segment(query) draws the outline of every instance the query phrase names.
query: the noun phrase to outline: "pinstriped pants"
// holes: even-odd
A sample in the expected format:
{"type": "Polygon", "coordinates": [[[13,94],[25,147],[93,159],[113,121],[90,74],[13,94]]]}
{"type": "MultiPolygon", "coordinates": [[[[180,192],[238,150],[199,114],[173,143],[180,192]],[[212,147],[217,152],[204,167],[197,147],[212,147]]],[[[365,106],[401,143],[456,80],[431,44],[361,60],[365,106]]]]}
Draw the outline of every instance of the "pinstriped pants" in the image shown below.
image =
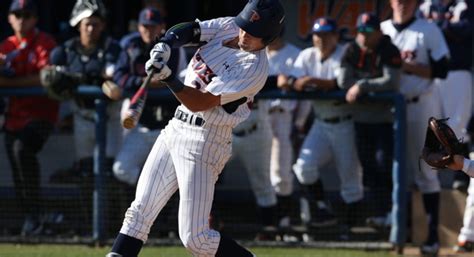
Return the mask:
{"type": "Polygon", "coordinates": [[[230,158],[231,152],[232,128],[207,124],[202,127],[194,126],[178,120],[173,119],[160,135],[154,145],[146,161],[138,182],[135,199],[125,214],[125,218],[120,232],[127,235],[146,241],[151,227],[155,219],[172,195],[179,189],[179,209],[178,214],[179,236],[185,247],[195,256],[214,256],[219,245],[220,235],[217,231],[210,229],[208,221],[214,194],[215,183],[226,162],[230,158]]]}

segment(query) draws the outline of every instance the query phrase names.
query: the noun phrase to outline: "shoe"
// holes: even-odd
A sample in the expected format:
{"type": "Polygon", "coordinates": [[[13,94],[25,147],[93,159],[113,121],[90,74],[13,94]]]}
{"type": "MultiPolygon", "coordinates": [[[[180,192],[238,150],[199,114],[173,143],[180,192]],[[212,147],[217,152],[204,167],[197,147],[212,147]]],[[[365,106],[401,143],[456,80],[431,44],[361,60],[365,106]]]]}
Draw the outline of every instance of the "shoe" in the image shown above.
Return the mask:
{"type": "Polygon", "coordinates": [[[337,224],[337,219],[333,212],[330,209],[324,202],[318,201],[316,204],[316,208],[313,209],[313,213],[312,213],[310,222],[310,226],[315,227],[325,227],[332,226],[337,224]]]}
{"type": "Polygon", "coordinates": [[[43,222],[42,222],[38,219],[36,219],[31,217],[27,217],[24,222],[22,228],[21,232],[21,236],[32,236],[41,234],[41,233],[43,229],[43,222]]]}
{"type": "Polygon", "coordinates": [[[111,252],[109,253],[104,257],[124,257],[121,255],[113,252],[111,252]]]}
{"type": "Polygon", "coordinates": [[[387,228],[391,227],[392,221],[391,217],[391,213],[390,212],[385,216],[378,216],[368,217],[366,220],[366,225],[370,227],[377,228],[387,228]]]}
{"type": "Polygon", "coordinates": [[[461,253],[472,252],[474,251],[474,242],[472,241],[465,241],[461,242],[457,242],[459,243],[452,249],[457,253],[461,253]]]}
{"type": "Polygon", "coordinates": [[[440,247],[438,242],[431,243],[433,244],[426,243],[421,246],[420,249],[421,256],[426,257],[437,257],[438,255],[439,249],[440,247]]]}

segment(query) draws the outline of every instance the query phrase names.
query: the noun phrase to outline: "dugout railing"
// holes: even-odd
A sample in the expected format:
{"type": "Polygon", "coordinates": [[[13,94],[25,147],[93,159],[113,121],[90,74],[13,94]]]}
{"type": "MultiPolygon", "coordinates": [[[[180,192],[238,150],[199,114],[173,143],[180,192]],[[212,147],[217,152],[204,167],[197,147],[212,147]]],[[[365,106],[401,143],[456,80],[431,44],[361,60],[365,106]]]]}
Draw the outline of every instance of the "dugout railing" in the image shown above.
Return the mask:
{"type": "MultiPolygon", "coordinates": [[[[402,252],[406,241],[407,231],[406,227],[407,215],[407,176],[406,172],[404,151],[406,147],[405,133],[406,127],[406,106],[404,98],[401,94],[392,92],[383,92],[366,95],[365,99],[369,101],[381,101],[385,102],[389,101],[393,104],[394,110],[394,120],[393,124],[394,146],[392,169],[392,222],[389,240],[400,254],[402,252]]],[[[78,87],[77,94],[83,97],[95,99],[96,117],[95,115],[96,141],[96,146],[93,153],[94,163],[93,169],[94,179],[93,204],[93,240],[97,242],[103,241],[105,235],[103,226],[104,210],[104,170],[106,159],[105,153],[106,133],[106,113],[107,101],[100,88],[96,86],[83,85],[78,87]]],[[[267,91],[259,94],[257,97],[263,99],[273,99],[277,98],[288,99],[344,99],[346,93],[341,91],[327,92],[322,93],[318,92],[308,92],[303,94],[294,92],[282,93],[278,91],[267,91]]],[[[44,89],[39,87],[25,88],[0,88],[0,97],[17,96],[29,96],[46,95],[44,89]]],[[[172,95],[169,91],[161,90],[150,90],[147,98],[165,101],[172,95]]]]}

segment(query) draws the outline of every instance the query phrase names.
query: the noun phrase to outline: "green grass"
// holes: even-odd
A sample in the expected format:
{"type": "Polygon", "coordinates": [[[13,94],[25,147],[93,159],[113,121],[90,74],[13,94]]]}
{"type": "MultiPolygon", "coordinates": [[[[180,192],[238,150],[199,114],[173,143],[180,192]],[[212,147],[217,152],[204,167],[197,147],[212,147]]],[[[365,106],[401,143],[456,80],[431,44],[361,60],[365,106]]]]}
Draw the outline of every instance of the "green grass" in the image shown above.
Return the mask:
{"type": "MultiPolygon", "coordinates": [[[[0,244],[0,257],[104,257],[109,250],[109,247],[105,248],[93,248],[85,246],[51,245],[26,245],[0,244]]],[[[394,256],[387,252],[383,251],[379,252],[378,251],[346,250],[315,249],[301,248],[279,248],[273,247],[271,248],[252,248],[251,250],[259,257],[335,257],[385,257],[394,256]]],[[[140,257],[190,257],[191,255],[187,253],[183,247],[145,247],[141,252],[140,257]]]]}

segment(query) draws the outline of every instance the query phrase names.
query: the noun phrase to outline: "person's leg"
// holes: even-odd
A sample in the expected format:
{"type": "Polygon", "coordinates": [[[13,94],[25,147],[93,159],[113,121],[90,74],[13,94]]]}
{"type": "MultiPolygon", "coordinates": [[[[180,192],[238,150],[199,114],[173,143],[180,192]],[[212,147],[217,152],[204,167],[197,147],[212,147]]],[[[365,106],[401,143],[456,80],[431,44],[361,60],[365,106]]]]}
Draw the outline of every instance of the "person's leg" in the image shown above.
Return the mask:
{"type": "Polygon", "coordinates": [[[136,195],[135,199],[125,214],[125,218],[120,232],[115,241],[111,252],[119,254],[125,257],[136,257],[141,248],[143,243],[147,240],[150,229],[154,221],[171,196],[175,193],[178,187],[173,161],[162,136],[160,136],[155,144],[146,161],[138,181],[136,195]]]}
{"type": "Polygon", "coordinates": [[[460,252],[473,251],[474,249],[474,178],[471,179],[468,190],[468,196],[466,200],[466,204],[463,219],[463,225],[458,236],[458,245],[459,246],[455,247],[456,252],[460,252]]]}

